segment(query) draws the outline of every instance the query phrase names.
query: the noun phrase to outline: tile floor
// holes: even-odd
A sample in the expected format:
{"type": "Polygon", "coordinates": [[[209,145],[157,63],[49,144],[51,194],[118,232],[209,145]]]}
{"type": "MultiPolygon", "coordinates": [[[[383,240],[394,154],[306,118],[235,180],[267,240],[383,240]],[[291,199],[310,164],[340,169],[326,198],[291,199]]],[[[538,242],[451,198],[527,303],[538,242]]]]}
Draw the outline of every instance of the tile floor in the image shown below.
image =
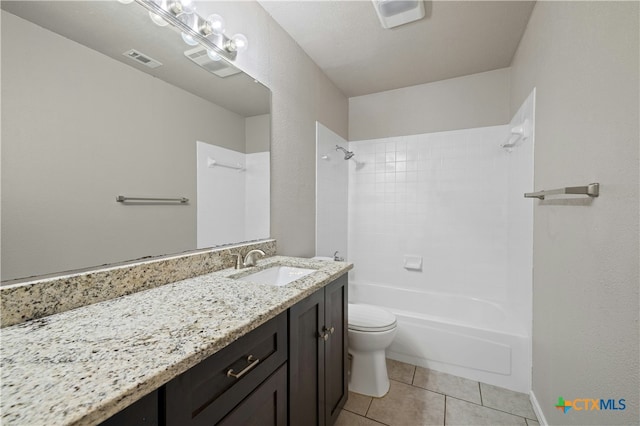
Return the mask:
{"type": "Polygon", "coordinates": [[[388,359],[387,364],[391,386],[388,394],[381,398],[373,398],[350,392],[348,400],[337,421],[335,426],[381,426],[460,425],[470,426],[481,425],[495,426],[502,425],[513,425],[528,426],[539,425],[530,403],[528,395],[486,384],[388,359]]]}

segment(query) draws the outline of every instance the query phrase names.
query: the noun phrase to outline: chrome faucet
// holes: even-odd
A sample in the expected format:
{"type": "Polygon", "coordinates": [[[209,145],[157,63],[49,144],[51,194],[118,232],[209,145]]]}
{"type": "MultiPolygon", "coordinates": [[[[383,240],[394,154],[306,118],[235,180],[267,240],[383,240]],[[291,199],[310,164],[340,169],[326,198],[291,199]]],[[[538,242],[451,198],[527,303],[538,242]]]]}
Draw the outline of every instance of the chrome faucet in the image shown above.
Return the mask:
{"type": "Polygon", "coordinates": [[[334,254],[333,259],[334,257],[334,261],[344,261],[344,258],[340,256],[338,256],[339,251],[336,251],[334,254]]]}
{"type": "Polygon", "coordinates": [[[254,256],[260,254],[262,258],[266,255],[265,252],[259,249],[255,249],[250,251],[245,255],[244,261],[243,263],[244,267],[255,266],[257,261],[256,257],[254,256]]]}
{"type": "Polygon", "coordinates": [[[236,257],[235,265],[235,269],[240,269],[251,266],[255,266],[257,261],[255,257],[257,255],[266,256],[265,252],[259,249],[255,249],[250,251],[245,255],[244,260],[240,253],[233,253],[232,256],[236,257]]]}

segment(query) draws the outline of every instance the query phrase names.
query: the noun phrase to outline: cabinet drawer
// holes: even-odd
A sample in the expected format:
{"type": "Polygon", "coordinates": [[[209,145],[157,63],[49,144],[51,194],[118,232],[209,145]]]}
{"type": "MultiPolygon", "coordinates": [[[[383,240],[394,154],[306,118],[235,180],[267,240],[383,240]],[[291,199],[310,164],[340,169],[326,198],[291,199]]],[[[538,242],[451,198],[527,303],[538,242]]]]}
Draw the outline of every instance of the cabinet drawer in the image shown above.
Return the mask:
{"type": "Polygon", "coordinates": [[[284,364],[237,406],[219,424],[219,426],[286,426],[287,422],[287,366],[284,364]]]}
{"type": "Polygon", "coordinates": [[[217,423],[243,399],[287,360],[287,313],[284,312],[236,341],[176,378],[166,385],[165,401],[166,411],[166,422],[168,426],[179,425],[211,425],[217,423]]]}

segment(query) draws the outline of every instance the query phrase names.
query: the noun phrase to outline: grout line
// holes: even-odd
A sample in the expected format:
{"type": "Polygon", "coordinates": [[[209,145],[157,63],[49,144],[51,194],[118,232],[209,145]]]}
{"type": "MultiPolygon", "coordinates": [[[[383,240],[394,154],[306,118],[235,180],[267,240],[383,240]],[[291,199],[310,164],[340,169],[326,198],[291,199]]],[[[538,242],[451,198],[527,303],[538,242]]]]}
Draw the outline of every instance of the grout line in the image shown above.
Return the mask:
{"type": "MultiPolygon", "coordinates": [[[[419,386],[413,384],[415,380],[415,375],[417,371],[417,366],[413,365],[414,371],[412,381],[409,385],[418,389],[424,390],[445,396],[445,422],[446,420],[446,399],[449,397],[465,402],[478,406],[486,408],[514,416],[523,418],[528,425],[527,421],[528,417],[516,414],[499,409],[487,406],[485,406],[482,395],[482,391],[481,382],[477,380],[480,397],[480,404],[460,398],[452,396],[442,392],[426,388],[419,386]]],[[[406,385],[406,383],[397,380],[389,379],[391,381],[395,381],[406,385]]],[[[367,410],[367,415],[369,410],[372,403],[373,399],[372,399],[367,410]]],[[[537,422],[540,421],[536,419],[530,419],[537,422]]],[[[460,376],[450,375],[456,377],[460,376]]],[[[375,420],[368,417],[368,419],[375,420]]]]}
{"type": "Polygon", "coordinates": [[[447,401],[447,397],[445,394],[444,409],[444,414],[443,425],[446,426],[446,411],[447,401]]]}
{"type": "Polygon", "coordinates": [[[465,400],[448,395],[447,394],[448,397],[456,399],[465,402],[481,407],[500,412],[505,413],[511,415],[515,417],[521,417],[526,419],[526,417],[499,409],[487,406],[477,404],[470,401],[465,400]]]}
{"type": "Polygon", "coordinates": [[[376,419],[364,416],[359,416],[365,418],[367,418],[366,419],[374,422],[381,425],[386,426],[391,426],[387,424],[380,421],[376,419]]]}
{"type": "Polygon", "coordinates": [[[372,398],[371,396],[370,401],[365,412],[364,417],[366,417],[371,406],[373,401],[373,396],[372,398]]]}

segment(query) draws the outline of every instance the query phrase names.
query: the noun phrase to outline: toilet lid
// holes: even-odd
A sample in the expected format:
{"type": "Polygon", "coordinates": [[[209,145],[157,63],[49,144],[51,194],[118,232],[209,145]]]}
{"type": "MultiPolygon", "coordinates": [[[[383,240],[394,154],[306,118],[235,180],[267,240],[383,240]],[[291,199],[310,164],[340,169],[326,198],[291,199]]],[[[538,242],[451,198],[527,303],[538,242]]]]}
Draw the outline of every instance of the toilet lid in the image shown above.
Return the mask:
{"type": "Polygon", "coordinates": [[[396,327],[396,318],[394,314],[376,306],[361,304],[349,304],[348,321],[348,328],[357,331],[364,331],[377,332],[390,330],[396,327]]]}

